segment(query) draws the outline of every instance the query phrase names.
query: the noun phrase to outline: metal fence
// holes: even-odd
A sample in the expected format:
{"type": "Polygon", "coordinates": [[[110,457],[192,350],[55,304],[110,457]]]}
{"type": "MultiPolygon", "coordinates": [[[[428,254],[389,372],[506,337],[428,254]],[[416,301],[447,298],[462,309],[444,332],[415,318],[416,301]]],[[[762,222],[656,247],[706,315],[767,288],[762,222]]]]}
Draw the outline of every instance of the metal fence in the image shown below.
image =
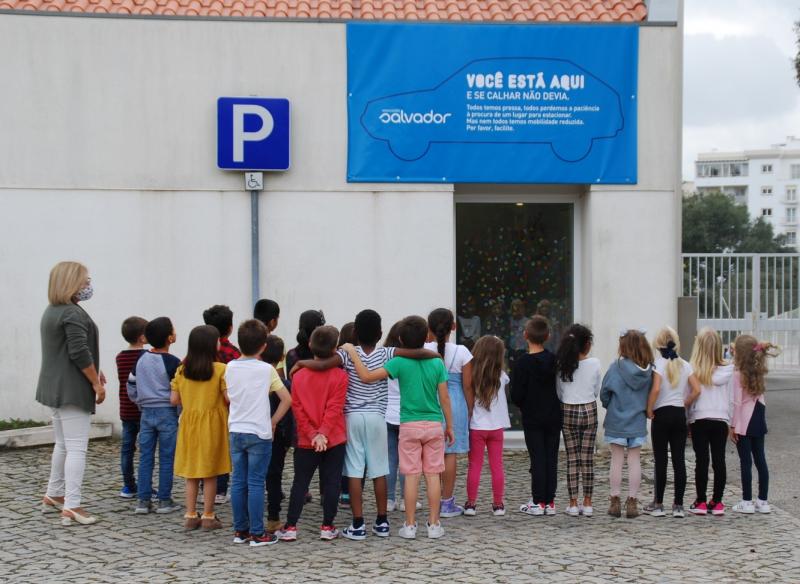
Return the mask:
{"type": "Polygon", "coordinates": [[[782,347],[782,353],[775,361],[773,368],[800,368],[800,254],[683,254],[682,295],[698,298],[697,327],[710,326],[719,331],[726,346],[740,333],[749,333],[761,340],[769,341],[782,347]]]}

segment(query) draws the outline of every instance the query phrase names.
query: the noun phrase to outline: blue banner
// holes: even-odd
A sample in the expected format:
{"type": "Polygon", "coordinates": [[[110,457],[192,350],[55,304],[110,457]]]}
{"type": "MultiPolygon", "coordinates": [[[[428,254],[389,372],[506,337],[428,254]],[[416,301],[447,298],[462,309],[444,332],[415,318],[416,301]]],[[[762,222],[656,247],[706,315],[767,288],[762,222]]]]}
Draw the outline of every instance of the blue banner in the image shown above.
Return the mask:
{"type": "Polygon", "coordinates": [[[623,25],[509,25],[352,23],[347,25],[348,77],[348,182],[403,182],[596,183],[635,184],[637,179],[637,109],[638,27],[623,25]]]}

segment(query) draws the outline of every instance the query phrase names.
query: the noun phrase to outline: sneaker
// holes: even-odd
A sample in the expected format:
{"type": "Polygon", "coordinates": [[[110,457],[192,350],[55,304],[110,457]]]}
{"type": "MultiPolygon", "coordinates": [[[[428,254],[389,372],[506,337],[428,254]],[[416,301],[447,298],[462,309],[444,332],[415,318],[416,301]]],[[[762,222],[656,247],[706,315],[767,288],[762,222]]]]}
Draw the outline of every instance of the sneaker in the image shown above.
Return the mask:
{"type": "Polygon", "coordinates": [[[404,522],[403,526],[399,529],[398,534],[401,538],[408,539],[416,539],[417,525],[415,522],[413,525],[408,525],[404,522]]]}
{"type": "Polygon", "coordinates": [[[297,540],[297,530],[296,526],[284,526],[281,530],[277,531],[274,535],[280,540],[289,542],[297,540]]]}
{"type": "Polygon", "coordinates": [[[223,526],[221,522],[215,514],[211,517],[207,517],[203,516],[201,522],[202,520],[202,529],[205,531],[213,530],[217,529],[221,529],[223,526]]]}
{"type": "MultiPolygon", "coordinates": [[[[494,504],[492,505],[493,515],[496,516],[504,516],[506,512],[505,509],[503,502],[499,504],[494,504]]],[[[466,515],[466,511],[465,509],[465,513],[466,515]]]]}
{"type": "Polygon", "coordinates": [[[444,530],[440,521],[433,525],[426,522],[427,532],[427,537],[431,539],[436,539],[441,538],[444,534],[444,530]]]}
{"type": "Polygon", "coordinates": [[[392,512],[396,510],[397,508],[397,504],[395,500],[391,499],[387,500],[387,512],[392,512]]]}
{"type": "Polygon", "coordinates": [[[642,507],[642,513],[650,515],[654,517],[662,517],[667,516],[663,508],[663,504],[656,504],[654,501],[642,507]]]}
{"type": "Polygon", "coordinates": [[[529,502],[520,506],[519,510],[523,513],[535,516],[541,516],[545,514],[545,506],[542,504],[535,504],[532,499],[529,502]]]}
{"type": "Polygon", "coordinates": [[[127,486],[123,486],[118,496],[125,499],[130,499],[134,498],[137,494],[137,489],[132,487],[132,489],[127,486]]]}
{"type": "Polygon", "coordinates": [[[367,535],[365,524],[362,524],[359,528],[355,528],[352,524],[350,526],[343,529],[342,532],[342,536],[348,539],[352,540],[361,541],[366,539],[367,535]]]}
{"type": "Polygon", "coordinates": [[[322,525],[320,532],[320,540],[333,540],[339,537],[340,533],[333,525],[322,525]]]}
{"type": "Polygon", "coordinates": [[[390,527],[388,522],[377,523],[377,519],[372,528],[372,533],[380,537],[390,537],[390,527]]]}
{"type": "Polygon", "coordinates": [[[149,501],[142,501],[140,500],[137,505],[134,511],[135,514],[150,514],[152,507],[152,503],[149,501]]]}
{"type": "Polygon", "coordinates": [[[638,500],[633,497],[628,497],[626,501],[626,518],[631,519],[639,516],[640,514],[638,507],[638,500]]]}
{"type": "Polygon", "coordinates": [[[771,507],[768,502],[764,500],[756,499],[755,503],[755,507],[756,511],[760,513],[767,514],[771,513],[771,507]]]}
{"type": "Polygon", "coordinates": [[[447,518],[455,517],[462,515],[464,511],[463,507],[456,504],[454,497],[447,499],[442,499],[440,505],[440,517],[447,518]]]}
{"type": "Polygon", "coordinates": [[[577,517],[581,514],[581,509],[576,505],[577,506],[572,506],[568,505],[565,509],[566,514],[569,516],[573,517],[577,517]]]}
{"type": "Polygon", "coordinates": [[[247,543],[251,540],[251,535],[246,531],[235,531],[233,541],[234,544],[242,544],[247,543]]]}
{"type": "Polygon", "coordinates": [[[339,500],[339,504],[343,506],[350,506],[350,495],[346,493],[342,493],[344,494],[341,494],[339,500]]]}
{"type": "Polygon", "coordinates": [[[179,510],[180,508],[171,498],[164,500],[159,500],[155,513],[160,514],[164,514],[173,512],[179,510]]]}
{"type": "Polygon", "coordinates": [[[589,517],[593,516],[593,507],[591,506],[587,506],[580,504],[578,507],[579,513],[585,517],[589,517]]]}
{"type": "Polygon", "coordinates": [[[273,534],[265,533],[259,536],[254,535],[250,536],[249,541],[249,547],[259,547],[271,545],[278,543],[278,538],[273,534]]]}
{"type": "Polygon", "coordinates": [[[684,518],[685,516],[684,509],[682,505],[673,504],[672,509],[672,514],[673,518],[684,518]]]}
{"type": "Polygon", "coordinates": [[[463,514],[466,516],[475,516],[476,514],[476,506],[474,502],[468,501],[464,504],[463,508],[464,510],[463,514]]]}
{"type": "MultiPolygon", "coordinates": [[[[397,508],[400,512],[405,512],[405,504],[404,500],[401,499],[398,503],[397,508]]],[[[418,500],[415,505],[416,510],[418,510],[422,509],[422,503],[418,500]]]]}
{"type": "Polygon", "coordinates": [[[732,509],[734,512],[746,514],[755,514],[756,510],[755,504],[751,501],[743,500],[733,506],[732,509]]]}
{"type": "Polygon", "coordinates": [[[608,515],[618,518],[621,517],[621,502],[619,496],[610,496],[610,503],[608,511],[608,515]]]}
{"type": "Polygon", "coordinates": [[[228,494],[217,494],[214,501],[216,505],[221,505],[229,502],[230,499],[228,494]]]}
{"type": "Polygon", "coordinates": [[[194,530],[200,527],[202,523],[201,517],[199,513],[197,513],[193,516],[184,516],[184,529],[188,531],[189,530],[194,530]]]}
{"type": "Polygon", "coordinates": [[[708,511],[708,507],[706,502],[702,502],[694,501],[690,506],[689,510],[692,514],[697,515],[707,515],[708,511]]]}
{"type": "Polygon", "coordinates": [[[545,507],[545,514],[549,516],[557,515],[556,514],[556,509],[554,501],[549,502],[545,507]]]}
{"type": "Polygon", "coordinates": [[[710,510],[712,515],[717,516],[721,516],[725,514],[725,505],[721,502],[711,502],[708,507],[710,510]]]}

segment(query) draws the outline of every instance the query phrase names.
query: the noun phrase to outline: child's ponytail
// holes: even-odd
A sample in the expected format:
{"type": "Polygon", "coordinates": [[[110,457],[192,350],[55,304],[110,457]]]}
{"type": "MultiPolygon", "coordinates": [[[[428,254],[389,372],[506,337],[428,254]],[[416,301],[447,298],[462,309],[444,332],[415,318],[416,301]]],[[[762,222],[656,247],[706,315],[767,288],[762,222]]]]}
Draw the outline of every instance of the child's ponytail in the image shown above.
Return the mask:
{"type": "Polygon", "coordinates": [[[437,351],[444,360],[446,342],[450,335],[455,321],[454,315],[449,309],[443,308],[439,308],[432,311],[428,317],[428,327],[435,337],[437,344],[437,351]]]}
{"type": "Polygon", "coordinates": [[[754,337],[750,335],[739,335],[734,342],[734,361],[736,369],[740,371],[743,387],[748,393],[754,396],[761,396],[765,391],[765,377],[768,371],[767,362],[767,357],[777,357],[780,353],[780,347],[768,342],[760,342],[754,337]]]}
{"type": "Polygon", "coordinates": [[[666,376],[671,386],[674,387],[679,383],[683,366],[683,360],[679,357],[680,345],[679,338],[677,333],[673,328],[666,326],[661,329],[657,334],[653,342],[653,346],[667,362],[666,369],[666,376]]]}
{"type": "Polygon", "coordinates": [[[557,369],[559,377],[563,382],[572,382],[574,373],[578,369],[580,354],[587,352],[593,339],[593,335],[590,329],[580,324],[573,324],[566,329],[560,342],[557,351],[557,369]]]}
{"type": "Polygon", "coordinates": [[[296,338],[299,348],[308,349],[311,335],[316,328],[325,324],[325,319],[322,311],[316,310],[309,310],[302,312],[299,319],[298,332],[296,338]]]}

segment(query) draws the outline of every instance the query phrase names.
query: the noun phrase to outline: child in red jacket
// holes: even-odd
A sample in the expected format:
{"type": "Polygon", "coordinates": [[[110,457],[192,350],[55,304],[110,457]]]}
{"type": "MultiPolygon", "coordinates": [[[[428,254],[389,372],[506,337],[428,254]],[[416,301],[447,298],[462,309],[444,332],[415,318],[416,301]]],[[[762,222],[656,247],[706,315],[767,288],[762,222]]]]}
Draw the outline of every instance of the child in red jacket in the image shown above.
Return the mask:
{"type": "MultiPolygon", "coordinates": [[[[323,371],[303,369],[295,374],[292,381],[292,411],[296,422],[297,444],[294,450],[294,478],[291,490],[286,524],[277,534],[282,541],[294,541],[297,537],[297,524],[305,502],[305,496],[314,473],[318,467],[322,493],[323,521],[319,537],[324,540],[331,540],[340,536],[333,524],[337,511],[346,441],[345,417],[343,412],[348,380],[347,374],[341,369],[334,368],[323,371]]],[[[313,331],[308,345],[316,360],[330,358],[337,347],[339,331],[333,326],[321,326],[313,331]]]]}

